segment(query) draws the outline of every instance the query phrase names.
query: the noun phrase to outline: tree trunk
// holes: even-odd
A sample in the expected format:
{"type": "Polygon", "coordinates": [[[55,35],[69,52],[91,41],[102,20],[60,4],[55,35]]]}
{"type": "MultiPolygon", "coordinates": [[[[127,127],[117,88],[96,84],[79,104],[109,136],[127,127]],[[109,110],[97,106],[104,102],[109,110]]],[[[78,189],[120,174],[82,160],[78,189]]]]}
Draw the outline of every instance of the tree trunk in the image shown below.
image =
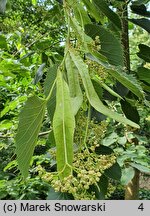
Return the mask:
{"type": "Polygon", "coordinates": [[[138,200],[139,198],[139,179],[140,173],[136,168],[135,170],[135,174],[133,178],[128,184],[125,189],[125,200],[138,200]]]}
{"type": "Polygon", "coordinates": [[[123,7],[122,16],[121,21],[122,19],[122,42],[124,53],[124,63],[125,67],[129,73],[130,71],[130,54],[129,41],[129,37],[128,22],[128,6],[125,4],[123,7]]]}
{"type": "MultiPolygon", "coordinates": [[[[126,69],[129,74],[130,72],[130,54],[129,41],[129,37],[128,20],[128,8],[127,1],[125,0],[123,4],[121,9],[119,11],[120,16],[122,24],[122,35],[121,33],[122,38],[122,42],[124,53],[124,64],[126,69]]],[[[139,198],[139,176],[140,172],[136,169],[135,170],[135,175],[131,181],[128,184],[125,189],[125,200],[138,200],[139,198]]],[[[133,141],[135,145],[139,144],[137,143],[133,141]]]]}

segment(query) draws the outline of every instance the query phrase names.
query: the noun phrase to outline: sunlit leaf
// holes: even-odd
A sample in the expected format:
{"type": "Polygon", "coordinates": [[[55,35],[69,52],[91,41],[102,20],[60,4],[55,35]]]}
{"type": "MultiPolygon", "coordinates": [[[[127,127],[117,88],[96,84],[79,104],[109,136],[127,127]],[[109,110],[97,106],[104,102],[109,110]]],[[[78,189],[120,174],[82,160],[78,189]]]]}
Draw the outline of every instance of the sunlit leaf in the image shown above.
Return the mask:
{"type": "Polygon", "coordinates": [[[32,0],[32,4],[35,5],[37,4],[37,0],[32,0]]]}
{"type": "Polygon", "coordinates": [[[1,131],[5,130],[9,130],[13,125],[13,122],[9,120],[5,119],[6,120],[1,121],[0,128],[1,131]]]}
{"type": "Polygon", "coordinates": [[[46,101],[36,96],[31,96],[27,101],[19,116],[19,122],[18,129],[16,137],[16,148],[17,160],[19,168],[21,172],[25,179],[28,175],[28,171],[30,163],[34,150],[43,119],[45,113],[46,101]]]}
{"type": "Polygon", "coordinates": [[[11,110],[11,111],[17,108],[17,106],[26,101],[27,97],[28,96],[18,96],[16,99],[8,103],[5,108],[1,111],[0,116],[1,117],[2,117],[6,114],[11,110]]]}
{"type": "Polygon", "coordinates": [[[127,138],[124,136],[120,137],[119,136],[117,142],[121,145],[125,145],[127,141],[127,138]]]}
{"type": "Polygon", "coordinates": [[[10,162],[9,162],[5,168],[4,167],[4,172],[8,170],[10,170],[16,167],[17,167],[17,162],[18,161],[14,160],[10,162]]]}
{"type": "Polygon", "coordinates": [[[109,146],[114,143],[117,142],[118,136],[118,134],[114,132],[112,132],[109,136],[104,138],[102,141],[103,145],[105,146],[109,146]]]}

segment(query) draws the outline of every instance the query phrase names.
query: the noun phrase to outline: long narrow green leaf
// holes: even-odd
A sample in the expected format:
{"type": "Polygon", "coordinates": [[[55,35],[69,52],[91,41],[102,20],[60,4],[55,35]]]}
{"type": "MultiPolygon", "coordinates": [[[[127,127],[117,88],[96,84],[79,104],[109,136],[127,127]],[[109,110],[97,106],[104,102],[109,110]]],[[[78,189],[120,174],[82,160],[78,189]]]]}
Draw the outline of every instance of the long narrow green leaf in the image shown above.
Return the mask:
{"type": "MultiPolygon", "coordinates": [[[[57,65],[54,65],[54,66],[50,68],[47,74],[46,79],[44,83],[44,93],[47,98],[55,81],[57,74],[57,67],[58,69],[57,65]]],[[[56,86],[55,86],[52,92],[51,96],[48,101],[47,104],[47,108],[50,119],[52,122],[54,114],[56,105],[56,86]]]]}
{"type": "Polygon", "coordinates": [[[141,99],[144,99],[144,94],[142,88],[134,76],[130,74],[125,74],[127,73],[122,72],[120,68],[116,68],[115,70],[115,67],[113,71],[113,69],[108,70],[109,75],[110,74],[122,84],[126,87],[138,97],[141,99]]]}
{"type": "Polygon", "coordinates": [[[108,5],[105,0],[92,0],[92,1],[97,9],[99,10],[108,17],[108,19],[112,22],[117,26],[120,31],[121,29],[121,21],[118,15],[110,9],[108,5]]]}
{"type": "Polygon", "coordinates": [[[78,39],[80,39],[78,40],[82,42],[82,49],[84,49],[84,51],[88,52],[88,48],[87,45],[91,43],[92,43],[92,38],[91,38],[87,35],[85,34],[83,28],[82,28],[80,24],[79,26],[77,19],[75,17],[71,17],[70,20],[72,22],[70,22],[73,29],[74,29],[75,33],[77,36],[78,39]]]}
{"type": "Polygon", "coordinates": [[[94,80],[102,87],[112,95],[119,98],[119,99],[123,99],[121,96],[114,91],[112,90],[114,89],[112,89],[103,82],[100,81],[98,77],[94,77],[93,80],[94,80]]]}
{"type": "Polygon", "coordinates": [[[143,67],[138,67],[137,73],[139,78],[139,80],[145,81],[146,83],[150,85],[150,69],[143,67]]]}
{"type": "Polygon", "coordinates": [[[28,175],[28,171],[31,159],[33,154],[37,139],[40,129],[45,112],[46,102],[45,100],[41,99],[36,96],[31,96],[27,101],[23,109],[20,114],[19,118],[19,122],[18,129],[16,137],[16,148],[17,160],[19,168],[21,172],[25,179],[28,175]]]}
{"type": "Polygon", "coordinates": [[[101,21],[101,17],[99,12],[96,8],[94,4],[91,4],[93,3],[88,0],[83,0],[83,2],[85,5],[89,13],[94,17],[97,22],[101,21]]]}
{"type": "Polygon", "coordinates": [[[102,59],[97,58],[97,56],[93,55],[95,53],[92,53],[92,55],[87,55],[87,57],[94,61],[98,63],[107,69],[109,69],[106,71],[123,85],[126,87],[133,93],[138,97],[141,99],[144,99],[144,93],[141,86],[140,85],[137,80],[132,74],[128,74],[122,71],[124,70],[120,67],[115,67],[106,63],[106,62],[104,63],[100,60],[102,59]]]}
{"type": "Polygon", "coordinates": [[[140,44],[138,45],[139,49],[139,52],[137,53],[138,57],[143,59],[145,62],[149,62],[150,64],[150,47],[144,44],[140,44]]]}
{"type": "Polygon", "coordinates": [[[83,97],[79,82],[78,71],[76,67],[72,61],[72,59],[70,57],[69,51],[68,53],[65,61],[65,63],[67,71],[68,80],[69,86],[70,94],[73,110],[74,115],[76,115],[76,114],[81,106],[81,105],[83,101],[83,97]]]}
{"type": "Polygon", "coordinates": [[[134,1],[133,4],[137,5],[146,4],[150,1],[148,0],[136,0],[138,1],[134,1]]]}
{"type": "Polygon", "coordinates": [[[117,121],[122,123],[127,124],[133,127],[139,128],[139,125],[131,121],[120,115],[119,114],[112,111],[105,106],[103,104],[100,100],[98,96],[95,91],[93,86],[89,75],[87,66],[86,65],[83,61],[80,56],[77,55],[73,49],[70,49],[69,51],[72,59],[74,63],[78,69],[79,72],[82,79],[83,83],[86,93],[88,99],[90,103],[96,110],[109,117],[112,118],[117,121]]]}
{"type": "Polygon", "coordinates": [[[60,174],[60,178],[62,178],[71,174],[72,170],[71,168],[73,160],[73,138],[75,125],[75,121],[73,112],[71,104],[71,101],[69,93],[69,89],[67,84],[64,80],[60,71],[58,70],[57,80],[57,84],[56,89],[57,87],[56,96],[56,108],[53,120],[53,127],[56,144],[56,154],[57,166],[57,170],[60,174]]]}
{"type": "Polygon", "coordinates": [[[145,166],[140,164],[134,163],[130,163],[131,166],[137,169],[142,172],[148,173],[149,175],[150,171],[150,166],[145,166]]]}
{"type": "Polygon", "coordinates": [[[150,33],[150,20],[148,19],[143,18],[139,19],[130,19],[128,20],[135,24],[143,28],[144,29],[149,33],[150,33]]]}
{"type": "Polygon", "coordinates": [[[76,5],[72,8],[74,8],[74,13],[76,18],[82,27],[84,28],[84,25],[91,23],[91,21],[87,13],[87,12],[81,3],[78,3],[78,5],[74,4],[76,5]]]}

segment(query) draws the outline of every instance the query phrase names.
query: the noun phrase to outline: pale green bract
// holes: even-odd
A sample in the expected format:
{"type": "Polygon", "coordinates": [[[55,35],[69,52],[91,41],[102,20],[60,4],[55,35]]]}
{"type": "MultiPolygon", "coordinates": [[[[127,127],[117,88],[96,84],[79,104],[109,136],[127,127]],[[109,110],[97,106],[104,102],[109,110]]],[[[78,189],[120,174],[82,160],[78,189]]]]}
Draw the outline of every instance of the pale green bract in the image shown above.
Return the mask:
{"type": "Polygon", "coordinates": [[[83,101],[83,97],[79,82],[79,77],[78,70],[72,61],[71,57],[70,56],[69,52],[68,51],[65,62],[67,73],[69,88],[71,100],[74,115],[76,115],[78,111],[81,106],[83,101]]]}
{"type": "Polygon", "coordinates": [[[109,5],[107,4],[105,0],[99,0],[101,1],[95,0],[92,1],[92,2],[95,6],[97,10],[98,11],[99,11],[106,15],[111,22],[113,22],[118,29],[121,30],[121,21],[118,15],[114,11],[110,9],[109,5]]]}
{"type": "Polygon", "coordinates": [[[69,50],[71,58],[75,65],[78,69],[80,75],[82,79],[86,94],[89,101],[91,105],[92,106],[98,111],[107,116],[117,121],[131,126],[136,128],[140,128],[138,127],[140,126],[130,120],[117,113],[112,111],[103,104],[100,100],[96,92],[95,91],[92,83],[88,72],[88,68],[86,64],[85,64],[80,56],[75,53],[74,49],[70,48],[69,50]]]}
{"type": "Polygon", "coordinates": [[[56,144],[56,152],[57,168],[60,178],[62,178],[71,174],[72,174],[72,166],[71,168],[73,161],[73,139],[74,135],[75,123],[74,115],[71,103],[69,88],[67,84],[63,78],[62,75],[61,71],[58,69],[56,89],[56,109],[54,114],[53,123],[53,127],[56,144]]]}
{"type": "Polygon", "coordinates": [[[93,17],[94,17],[97,22],[101,21],[101,14],[99,12],[96,8],[94,4],[88,0],[83,0],[83,2],[87,9],[90,13],[92,16],[93,17]]]}
{"type": "Polygon", "coordinates": [[[122,67],[118,66],[117,67],[115,66],[110,65],[106,63],[104,64],[100,59],[95,56],[91,55],[90,57],[89,55],[89,58],[101,65],[105,68],[106,68],[108,73],[117,80],[128,89],[138,97],[141,99],[144,99],[145,97],[144,93],[139,83],[136,79],[132,74],[128,74],[124,72],[123,71],[122,67]]]}

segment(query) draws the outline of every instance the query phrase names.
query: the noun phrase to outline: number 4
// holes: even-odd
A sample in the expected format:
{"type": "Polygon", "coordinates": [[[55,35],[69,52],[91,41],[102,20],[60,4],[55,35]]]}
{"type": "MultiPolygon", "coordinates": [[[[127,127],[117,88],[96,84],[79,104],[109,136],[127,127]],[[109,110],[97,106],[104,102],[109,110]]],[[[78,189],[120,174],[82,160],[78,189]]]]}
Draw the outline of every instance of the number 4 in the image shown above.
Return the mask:
{"type": "Polygon", "coordinates": [[[143,203],[141,203],[138,208],[139,210],[143,211],[144,209],[143,203]]]}

